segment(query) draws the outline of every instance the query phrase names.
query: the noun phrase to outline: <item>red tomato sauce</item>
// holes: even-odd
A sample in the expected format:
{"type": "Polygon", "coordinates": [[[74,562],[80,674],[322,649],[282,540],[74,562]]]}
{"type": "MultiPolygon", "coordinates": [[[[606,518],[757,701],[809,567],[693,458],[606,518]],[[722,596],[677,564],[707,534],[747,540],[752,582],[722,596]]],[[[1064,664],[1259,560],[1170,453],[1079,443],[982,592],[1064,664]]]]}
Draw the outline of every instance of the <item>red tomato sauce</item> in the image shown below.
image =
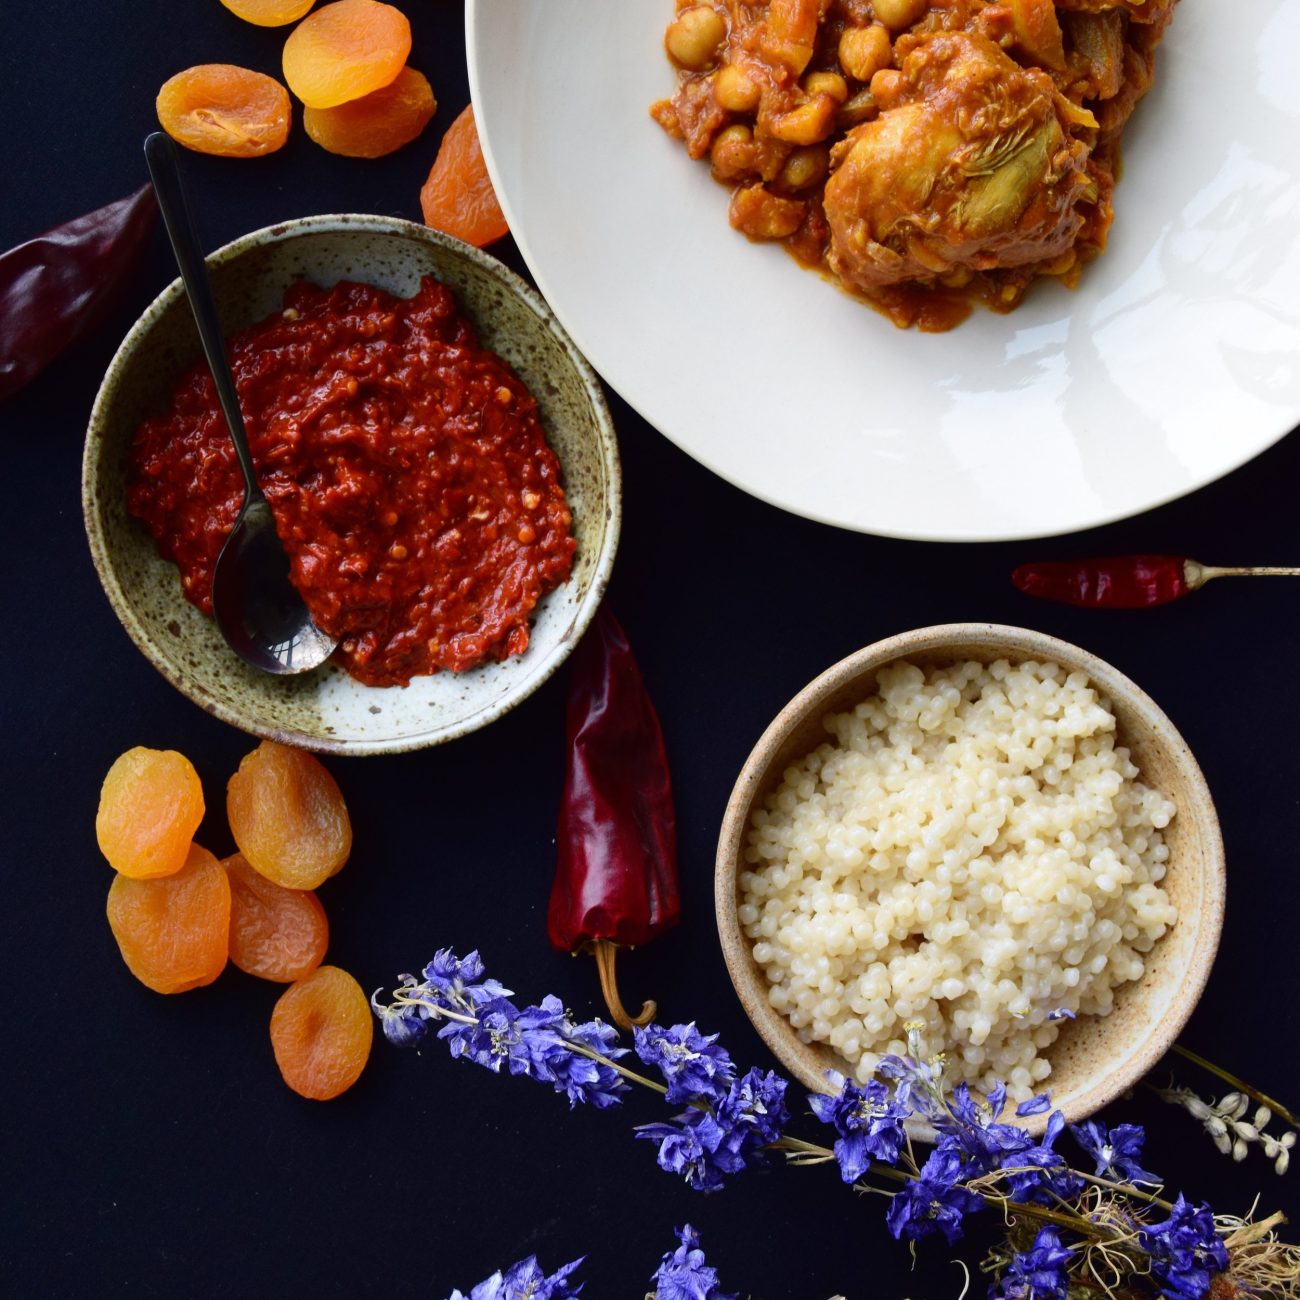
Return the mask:
{"type": "MultiPolygon", "coordinates": [[[[445,669],[461,671],[526,650],[532,611],[545,594],[569,578],[575,546],[557,458],[547,443],[533,397],[501,357],[483,349],[448,287],[427,276],[412,299],[398,299],[373,286],[343,282],[328,290],[300,281],[287,291],[282,312],[229,338],[228,350],[258,476],[291,561],[291,577],[321,629],[341,639],[335,658],[353,677],[371,686],[406,685],[412,677],[445,669]]],[[[207,367],[199,363],[178,383],[169,412],[140,426],[133,445],[127,508],[151,532],[161,554],[178,565],[186,598],[210,615],[212,568],[242,504],[242,480],[207,367]]]]}

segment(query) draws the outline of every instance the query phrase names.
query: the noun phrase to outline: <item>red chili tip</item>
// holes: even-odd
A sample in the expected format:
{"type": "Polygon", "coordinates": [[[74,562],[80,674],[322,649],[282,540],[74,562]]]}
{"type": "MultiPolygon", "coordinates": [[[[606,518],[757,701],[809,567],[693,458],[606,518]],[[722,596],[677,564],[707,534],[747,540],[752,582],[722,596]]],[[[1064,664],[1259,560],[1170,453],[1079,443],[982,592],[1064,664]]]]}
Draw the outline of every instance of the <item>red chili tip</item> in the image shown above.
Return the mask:
{"type": "Polygon", "coordinates": [[[127,197],[68,222],[0,254],[0,402],[20,390],[72,344],[100,322],[126,287],[147,243],[158,211],[152,187],[146,185],[127,197]]]}
{"type": "Polygon", "coordinates": [[[1011,575],[1012,584],[1024,594],[1052,599],[1042,564],[1027,563],[1016,568],[1011,575]]]}

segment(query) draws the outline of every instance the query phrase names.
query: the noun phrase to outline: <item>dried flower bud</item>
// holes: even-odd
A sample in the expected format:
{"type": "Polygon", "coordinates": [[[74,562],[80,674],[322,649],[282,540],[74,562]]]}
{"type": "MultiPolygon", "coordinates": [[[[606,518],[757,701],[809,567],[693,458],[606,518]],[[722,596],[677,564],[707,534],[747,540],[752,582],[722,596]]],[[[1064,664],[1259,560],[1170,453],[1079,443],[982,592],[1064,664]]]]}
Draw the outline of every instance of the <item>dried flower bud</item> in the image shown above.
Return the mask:
{"type": "Polygon", "coordinates": [[[1267,1126],[1272,1117],[1272,1111],[1266,1106],[1261,1105],[1256,1112],[1254,1119],[1254,1124],[1256,1128],[1262,1129],[1267,1126]]]}
{"type": "Polygon", "coordinates": [[[1243,1093],[1233,1092],[1226,1095],[1221,1101],[1217,1109],[1226,1117],[1237,1119],[1241,1117],[1249,1106],[1249,1100],[1243,1093]]]}
{"type": "Polygon", "coordinates": [[[1247,1155],[1248,1149],[1247,1143],[1243,1139],[1239,1139],[1232,1144],[1232,1157],[1234,1161],[1239,1162],[1243,1161],[1247,1155]]]}
{"type": "Polygon", "coordinates": [[[1289,1149],[1284,1149],[1275,1162],[1275,1172],[1280,1176],[1285,1174],[1289,1166],[1290,1154],[1289,1149]]]}

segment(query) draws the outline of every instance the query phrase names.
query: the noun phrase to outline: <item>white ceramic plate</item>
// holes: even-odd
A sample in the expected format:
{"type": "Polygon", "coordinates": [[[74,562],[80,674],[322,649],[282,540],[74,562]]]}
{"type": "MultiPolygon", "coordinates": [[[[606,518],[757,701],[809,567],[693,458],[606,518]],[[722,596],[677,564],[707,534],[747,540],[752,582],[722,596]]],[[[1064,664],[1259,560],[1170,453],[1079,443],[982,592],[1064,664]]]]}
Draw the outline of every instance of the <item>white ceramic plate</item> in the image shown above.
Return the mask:
{"type": "Polygon", "coordinates": [[[466,0],[471,89],[489,168],[523,256],[560,321],[606,380],[653,425],[704,464],[750,493],[804,516],[872,533],[931,540],[1012,539],[1073,531],[1140,512],[1214,480],[1279,440],[1300,418],[1300,85],[1293,63],[1300,41],[1300,6],[1292,0],[1185,0],[1162,49],[1157,84],[1130,124],[1111,246],[1074,292],[1045,283],[1010,317],[980,311],[948,336],[903,332],[772,247],[751,244],[727,226],[728,193],[649,119],[647,106],[674,88],[661,43],[673,0],[466,0]]]}

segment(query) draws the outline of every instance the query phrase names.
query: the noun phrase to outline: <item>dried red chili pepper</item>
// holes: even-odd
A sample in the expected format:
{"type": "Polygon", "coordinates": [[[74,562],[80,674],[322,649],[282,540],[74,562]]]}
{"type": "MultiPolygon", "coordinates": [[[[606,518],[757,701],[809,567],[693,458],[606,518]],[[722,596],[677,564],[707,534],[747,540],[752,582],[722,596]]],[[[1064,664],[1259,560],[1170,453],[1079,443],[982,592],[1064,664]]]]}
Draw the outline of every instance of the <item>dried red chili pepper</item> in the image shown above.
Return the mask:
{"type": "Polygon", "coordinates": [[[624,632],[612,614],[603,606],[573,656],[567,706],[568,766],[557,828],[558,864],[548,909],[548,933],[553,946],[564,952],[591,950],[596,957],[603,991],[612,1019],[623,1029],[651,1021],[656,1004],[647,1001],[638,1016],[630,1017],[621,1003],[614,975],[617,950],[643,944],[679,921],[680,908],[671,781],[660,724],[624,632]]]}
{"type": "Polygon", "coordinates": [[[1228,576],[1300,576],[1300,568],[1270,567],[1211,567],[1183,557],[1159,555],[1134,555],[1085,559],[1077,562],[1047,562],[1022,565],[1012,573],[1012,582],[1020,591],[1034,596],[1088,608],[1132,609],[1158,606],[1182,598],[1216,578],[1228,576]]]}
{"type": "Polygon", "coordinates": [[[125,285],[153,227],[157,212],[152,186],[145,185],[131,196],[74,219],[0,255],[0,401],[18,391],[101,319],[125,285]]]}

